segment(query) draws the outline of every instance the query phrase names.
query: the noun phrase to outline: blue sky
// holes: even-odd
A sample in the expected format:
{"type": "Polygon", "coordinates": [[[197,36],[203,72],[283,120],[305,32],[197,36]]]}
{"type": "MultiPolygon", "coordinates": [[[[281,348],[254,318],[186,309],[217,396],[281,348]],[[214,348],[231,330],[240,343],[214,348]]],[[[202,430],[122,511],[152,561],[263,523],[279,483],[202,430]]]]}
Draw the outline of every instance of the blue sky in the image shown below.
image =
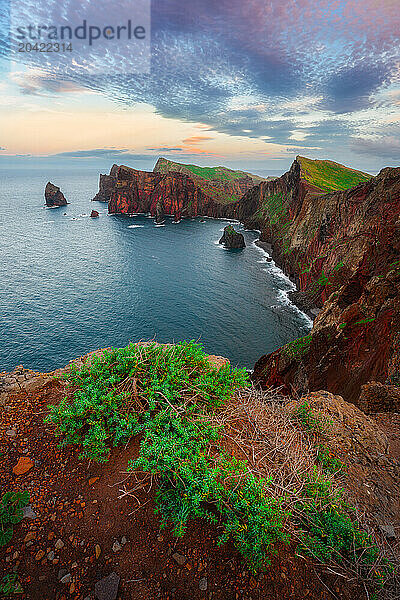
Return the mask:
{"type": "MultiPolygon", "coordinates": [[[[184,2],[180,0],[153,0],[151,6],[151,71],[147,74],[131,73],[120,57],[109,56],[101,73],[89,74],[78,68],[63,72],[32,62],[28,65],[10,58],[5,37],[1,41],[0,164],[9,165],[27,161],[34,165],[49,161],[63,161],[70,164],[111,166],[113,162],[129,164],[141,168],[151,168],[159,155],[179,161],[213,165],[222,164],[261,173],[284,172],[297,154],[335,160],[371,172],[378,172],[383,166],[400,164],[400,13],[397,0],[231,0],[184,2]]],[[[85,2],[66,0],[62,6],[80,19],[85,2]]],[[[42,3],[26,0],[15,3],[27,13],[42,3]]],[[[7,4],[1,4],[2,32],[7,31],[7,4]]]]}

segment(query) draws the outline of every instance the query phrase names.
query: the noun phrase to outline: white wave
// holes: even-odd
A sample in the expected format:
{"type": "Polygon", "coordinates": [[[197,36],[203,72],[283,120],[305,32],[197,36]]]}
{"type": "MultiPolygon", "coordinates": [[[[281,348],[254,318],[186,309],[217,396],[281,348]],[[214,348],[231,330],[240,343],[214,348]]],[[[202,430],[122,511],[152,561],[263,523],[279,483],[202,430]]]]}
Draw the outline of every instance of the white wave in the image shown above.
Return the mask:
{"type": "Polygon", "coordinates": [[[165,227],[165,224],[164,223],[158,224],[156,222],[154,226],[157,227],[165,227]]]}
{"type": "Polygon", "coordinates": [[[140,225],[132,224],[134,225],[129,225],[128,228],[143,228],[144,226],[145,225],[140,225]]]}

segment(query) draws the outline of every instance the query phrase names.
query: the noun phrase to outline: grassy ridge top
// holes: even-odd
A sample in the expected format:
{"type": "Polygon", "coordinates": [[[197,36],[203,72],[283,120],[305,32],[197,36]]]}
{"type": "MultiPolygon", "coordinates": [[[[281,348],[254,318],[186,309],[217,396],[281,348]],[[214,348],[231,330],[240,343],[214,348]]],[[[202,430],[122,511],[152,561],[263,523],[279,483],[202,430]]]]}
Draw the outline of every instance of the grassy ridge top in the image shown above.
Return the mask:
{"type": "Polygon", "coordinates": [[[178,172],[189,176],[203,192],[210,197],[216,202],[222,204],[228,204],[239,201],[246,190],[241,185],[241,180],[250,178],[254,186],[265,180],[261,177],[242,171],[237,171],[224,167],[203,167],[195,165],[178,163],[164,158],[159,158],[154,168],[154,172],[161,173],[178,172]]]}
{"type": "Polygon", "coordinates": [[[217,167],[203,167],[191,164],[178,163],[161,157],[157,162],[153,172],[168,172],[172,171],[186,173],[190,176],[194,175],[206,180],[215,180],[228,181],[250,177],[256,184],[264,180],[262,177],[240,170],[233,170],[226,167],[219,166],[217,167]]]}
{"type": "Polygon", "coordinates": [[[326,192],[341,190],[346,190],[359,184],[364,183],[372,178],[370,174],[352,169],[341,164],[328,160],[315,160],[299,156],[295,158],[300,164],[302,172],[302,177],[310,184],[326,192]]]}

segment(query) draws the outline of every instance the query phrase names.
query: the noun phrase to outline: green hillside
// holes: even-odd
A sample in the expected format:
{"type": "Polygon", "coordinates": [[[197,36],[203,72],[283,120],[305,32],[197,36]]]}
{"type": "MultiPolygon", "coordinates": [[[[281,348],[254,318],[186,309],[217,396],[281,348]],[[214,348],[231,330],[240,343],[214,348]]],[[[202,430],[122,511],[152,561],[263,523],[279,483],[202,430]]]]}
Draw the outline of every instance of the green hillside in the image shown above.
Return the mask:
{"type": "Polygon", "coordinates": [[[372,175],[352,169],[341,164],[328,160],[314,160],[297,155],[296,160],[300,163],[302,172],[302,177],[310,184],[326,192],[348,189],[357,185],[365,182],[372,178],[372,175]]]}
{"type": "Polygon", "coordinates": [[[194,175],[206,180],[216,180],[229,181],[249,177],[254,181],[255,185],[265,180],[264,178],[241,170],[233,170],[222,166],[214,167],[205,167],[189,164],[178,163],[164,158],[159,158],[154,168],[154,172],[180,172],[188,174],[189,176],[194,175]]]}

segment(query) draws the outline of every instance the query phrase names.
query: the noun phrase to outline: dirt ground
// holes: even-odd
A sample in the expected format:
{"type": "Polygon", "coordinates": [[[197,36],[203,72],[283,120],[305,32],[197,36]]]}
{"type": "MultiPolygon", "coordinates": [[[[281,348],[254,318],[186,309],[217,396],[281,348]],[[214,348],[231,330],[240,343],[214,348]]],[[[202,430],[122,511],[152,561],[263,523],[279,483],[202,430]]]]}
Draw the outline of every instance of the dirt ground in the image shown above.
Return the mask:
{"type": "Polygon", "coordinates": [[[113,450],[110,461],[103,465],[79,461],[77,449],[60,449],[52,427],[43,424],[47,405],[59,401],[62,396],[61,384],[54,381],[34,391],[10,395],[6,407],[1,411],[0,432],[0,494],[10,489],[29,490],[35,518],[25,518],[15,527],[11,545],[0,549],[0,572],[5,574],[17,570],[24,594],[16,597],[37,600],[86,599],[93,590],[95,583],[113,572],[120,576],[118,598],[122,600],[212,600],[300,600],[367,599],[368,595],[356,581],[333,572],[299,556],[291,548],[281,548],[266,572],[255,576],[248,571],[243,561],[231,545],[217,546],[218,531],[199,522],[193,522],[184,537],[177,541],[168,530],[160,531],[160,520],[154,513],[154,490],[143,489],[131,496],[121,498],[123,486],[128,489],[133,482],[132,477],[125,480],[128,459],[137,457],[139,439],[134,439],[126,447],[113,450]],[[34,465],[27,473],[17,476],[12,472],[21,457],[29,457],[34,465]]]}

